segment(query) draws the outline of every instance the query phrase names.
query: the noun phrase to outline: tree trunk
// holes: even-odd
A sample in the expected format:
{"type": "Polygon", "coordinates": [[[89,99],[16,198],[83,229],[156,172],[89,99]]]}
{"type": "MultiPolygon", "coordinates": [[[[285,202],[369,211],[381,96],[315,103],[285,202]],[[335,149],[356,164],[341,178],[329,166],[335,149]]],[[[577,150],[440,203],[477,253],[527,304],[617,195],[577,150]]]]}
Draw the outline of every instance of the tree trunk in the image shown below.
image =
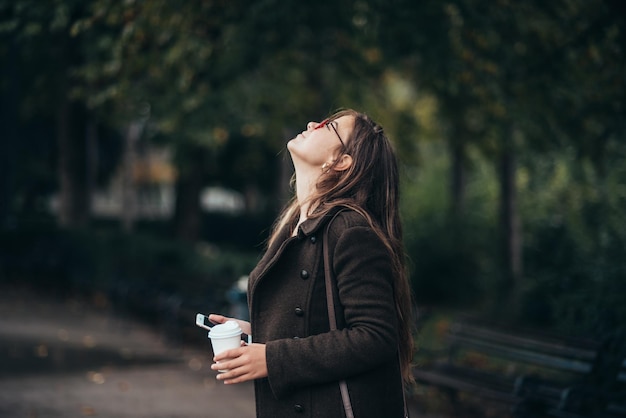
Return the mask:
{"type": "Polygon", "coordinates": [[[466,125],[465,118],[466,107],[460,104],[464,101],[458,95],[442,94],[442,104],[449,122],[449,130],[446,135],[448,139],[448,150],[450,158],[450,171],[449,175],[450,209],[451,218],[455,226],[460,224],[465,211],[466,173],[465,167],[466,159],[466,145],[469,141],[470,134],[466,125]]]}
{"type": "Polygon", "coordinates": [[[464,138],[460,135],[452,135],[449,145],[450,149],[451,163],[451,179],[450,183],[451,191],[451,209],[454,220],[460,220],[464,214],[465,202],[466,176],[465,171],[465,147],[464,138]]]}
{"type": "Polygon", "coordinates": [[[506,140],[506,144],[500,158],[500,215],[502,236],[503,260],[503,278],[500,301],[503,313],[513,315],[517,314],[522,273],[522,241],[520,221],[517,206],[516,169],[516,162],[513,141],[514,131],[512,130],[506,140]]]}
{"type": "Polygon", "coordinates": [[[247,184],[244,190],[244,196],[245,212],[250,215],[255,215],[261,212],[261,205],[260,198],[261,194],[257,185],[247,184]]]}
{"type": "Polygon", "coordinates": [[[85,156],[87,164],[86,169],[86,188],[90,205],[89,209],[91,213],[91,197],[96,187],[98,167],[98,134],[97,123],[93,117],[88,117],[85,130],[86,146],[86,152],[85,156]]]}
{"type": "Polygon", "coordinates": [[[122,202],[122,226],[124,231],[128,233],[133,231],[137,216],[137,192],[134,175],[134,170],[137,163],[137,146],[143,127],[143,123],[139,121],[133,121],[128,128],[125,137],[125,144],[123,160],[122,202]]]}
{"type": "Polygon", "coordinates": [[[192,149],[187,152],[186,158],[182,158],[186,166],[179,170],[179,175],[176,186],[175,225],[175,233],[178,238],[182,240],[192,242],[199,239],[202,225],[202,212],[200,204],[200,196],[203,185],[203,173],[204,151],[200,149],[192,149]]]}
{"type": "Polygon", "coordinates": [[[58,220],[61,227],[72,228],[85,226],[88,222],[90,217],[90,192],[88,184],[86,139],[84,133],[84,129],[79,129],[80,134],[76,134],[77,130],[73,120],[72,115],[76,110],[62,93],[57,114],[57,134],[59,157],[58,165],[59,185],[59,211],[58,220]]]}
{"type": "Polygon", "coordinates": [[[0,104],[0,122],[3,129],[3,134],[4,138],[0,141],[0,230],[10,224],[11,209],[13,193],[13,186],[15,167],[15,145],[18,139],[18,111],[20,104],[19,88],[20,84],[18,65],[17,47],[13,35],[8,43],[8,59],[2,75],[3,80],[8,80],[8,87],[6,93],[2,95],[2,101],[0,104]]]}
{"type": "Polygon", "coordinates": [[[71,39],[64,37],[57,39],[58,71],[55,76],[58,105],[57,112],[57,138],[58,150],[59,206],[58,221],[61,226],[67,228],[83,227],[88,223],[90,216],[91,192],[89,185],[87,165],[87,143],[85,127],[86,111],[80,105],[72,103],[68,96],[70,83],[68,77],[68,69],[73,61],[73,54],[76,50],[71,39]]]}

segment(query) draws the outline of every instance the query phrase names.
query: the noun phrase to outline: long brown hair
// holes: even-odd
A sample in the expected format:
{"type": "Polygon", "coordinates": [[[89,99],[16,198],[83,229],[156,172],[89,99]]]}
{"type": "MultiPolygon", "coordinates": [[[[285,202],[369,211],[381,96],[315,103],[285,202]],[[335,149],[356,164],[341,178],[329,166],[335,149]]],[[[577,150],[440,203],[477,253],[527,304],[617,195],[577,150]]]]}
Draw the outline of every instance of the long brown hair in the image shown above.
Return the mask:
{"type": "MultiPolygon", "coordinates": [[[[397,162],[394,150],[382,127],[366,115],[347,108],[334,114],[329,119],[334,120],[347,115],[354,119],[354,126],[342,152],[352,156],[352,165],[345,171],[332,170],[332,166],[325,170],[317,183],[315,192],[310,198],[310,208],[309,218],[323,216],[334,207],[343,206],[355,210],[363,215],[388,249],[391,258],[394,275],[394,292],[396,311],[399,327],[399,352],[403,378],[408,382],[413,382],[412,374],[410,369],[414,347],[412,329],[412,297],[406,267],[399,210],[399,175],[397,162]]],[[[285,208],[275,224],[269,241],[270,245],[284,226],[297,224],[301,202],[294,198],[285,208]]]]}

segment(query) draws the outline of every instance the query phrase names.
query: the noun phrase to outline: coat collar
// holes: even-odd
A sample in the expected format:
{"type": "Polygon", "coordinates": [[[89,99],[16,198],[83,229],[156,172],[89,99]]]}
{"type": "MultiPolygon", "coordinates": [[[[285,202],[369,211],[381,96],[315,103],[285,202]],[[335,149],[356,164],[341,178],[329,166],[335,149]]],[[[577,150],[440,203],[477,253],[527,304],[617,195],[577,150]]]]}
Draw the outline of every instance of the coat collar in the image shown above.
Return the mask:
{"type": "Polygon", "coordinates": [[[308,237],[314,235],[336,215],[339,211],[347,209],[342,206],[338,206],[331,208],[328,212],[321,216],[309,219],[302,223],[299,229],[298,233],[298,237],[308,237]]]}

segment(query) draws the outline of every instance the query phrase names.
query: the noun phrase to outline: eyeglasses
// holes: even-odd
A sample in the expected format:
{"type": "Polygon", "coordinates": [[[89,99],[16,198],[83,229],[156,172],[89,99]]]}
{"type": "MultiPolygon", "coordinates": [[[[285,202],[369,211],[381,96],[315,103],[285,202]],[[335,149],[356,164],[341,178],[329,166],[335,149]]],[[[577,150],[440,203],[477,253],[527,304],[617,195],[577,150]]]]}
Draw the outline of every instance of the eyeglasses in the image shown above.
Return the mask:
{"type": "Polygon", "coordinates": [[[333,132],[334,131],[342,145],[343,149],[346,149],[346,146],[344,142],[340,136],[334,124],[332,123],[333,121],[329,119],[324,119],[320,124],[316,126],[315,130],[325,127],[328,129],[332,128],[333,132]]]}

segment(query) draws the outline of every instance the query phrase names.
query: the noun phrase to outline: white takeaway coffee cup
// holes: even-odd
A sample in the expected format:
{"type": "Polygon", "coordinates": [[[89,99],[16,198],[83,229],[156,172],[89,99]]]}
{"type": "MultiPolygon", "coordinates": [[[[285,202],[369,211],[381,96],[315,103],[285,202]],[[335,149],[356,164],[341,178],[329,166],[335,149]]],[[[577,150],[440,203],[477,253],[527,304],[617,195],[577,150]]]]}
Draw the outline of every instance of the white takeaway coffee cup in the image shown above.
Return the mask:
{"type": "MultiPolygon", "coordinates": [[[[241,338],[242,330],[236,321],[230,320],[224,323],[213,326],[208,334],[211,341],[214,355],[216,355],[222,352],[231,349],[241,347],[241,338]]],[[[224,372],[226,370],[219,370],[220,372],[224,372]]]]}

